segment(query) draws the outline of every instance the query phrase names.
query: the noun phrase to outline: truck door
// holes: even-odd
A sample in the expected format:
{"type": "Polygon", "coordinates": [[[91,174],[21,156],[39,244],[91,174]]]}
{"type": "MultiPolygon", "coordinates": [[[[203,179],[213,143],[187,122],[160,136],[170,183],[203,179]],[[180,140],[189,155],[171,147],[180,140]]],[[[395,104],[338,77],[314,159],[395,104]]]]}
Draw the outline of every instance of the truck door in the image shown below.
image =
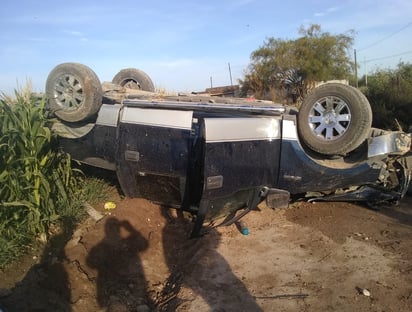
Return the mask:
{"type": "Polygon", "coordinates": [[[160,203],[166,203],[172,206],[181,206],[185,191],[189,150],[193,139],[192,130],[192,111],[186,111],[143,108],[125,106],[121,114],[119,127],[117,153],[117,169],[118,179],[126,195],[130,197],[142,197],[160,203]]]}
{"type": "Polygon", "coordinates": [[[212,219],[222,215],[226,215],[251,204],[256,198],[257,194],[264,186],[271,187],[277,182],[280,150],[281,126],[281,117],[238,117],[234,118],[204,118],[205,138],[204,175],[204,188],[199,209],[201,214],[205,214],[206,219],[212,219]]]}

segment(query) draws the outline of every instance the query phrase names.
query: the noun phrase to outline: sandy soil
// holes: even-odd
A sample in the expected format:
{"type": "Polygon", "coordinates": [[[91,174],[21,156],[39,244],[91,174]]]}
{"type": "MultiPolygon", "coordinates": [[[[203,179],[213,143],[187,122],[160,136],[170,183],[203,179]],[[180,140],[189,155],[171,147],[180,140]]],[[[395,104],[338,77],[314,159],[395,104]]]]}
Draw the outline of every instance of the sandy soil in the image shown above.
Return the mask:
{"type": "MultiPolygon", "coordinates": [[[[74,233],[71,239],[59,253],[52,247],[24,259],[5,272],[0,272],[0,306],[6,312],[19,311],[204,311],[412,311],[412,198],[405,198],[398,207],[384,207],[377,212],[358,205],[345,203],[296,203],[284,210],[272,210],[263,205],[243,218],[249,229],[249,235],[242,235],[235,226],[210,229],[208,234],[199,239],[188,239],[192,224],[174,210],[161,207],[142,199],[125,199],[117,202],[117,207],[98,222],[88,218],[74,233]]],[[[105,212],[99,205],[98,210],[105,212]]]]}

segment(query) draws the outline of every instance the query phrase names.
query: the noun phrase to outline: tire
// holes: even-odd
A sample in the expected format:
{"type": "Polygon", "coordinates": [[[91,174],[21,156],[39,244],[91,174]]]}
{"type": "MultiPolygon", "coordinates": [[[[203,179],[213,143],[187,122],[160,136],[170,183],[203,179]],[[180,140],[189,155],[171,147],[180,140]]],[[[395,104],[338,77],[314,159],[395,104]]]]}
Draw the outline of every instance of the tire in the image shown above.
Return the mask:
{"type": "Polygon", "coordinates": [[[336,83],[327,83],[313,90],[304,100],[298,114],[298,128],[299,136],[302,142],[313,151],[326,155],[345,155],[359,147],[368,137],[370,132],[372,120],[372,113],[370,105],[366,97],[357,89],[347,85],[336,83]]]}
{"type": "Polygon", "coordinates": [[[120,86],[125,87],[132,89],[136,89],[151,92],[155,91],[154,85],[150,77],[145,72],[138,69],[132,68],[128,68],[120,70],[112,79],[112,83],[120,85],[120,86]]]}
{"type": "Polygon", "coordinates": [[[85,120],[97,113],[102,103],[102,97],[103,91],[98,77],[90,68],[82,64],[76,63],[62,63],[54,68],[48,76],[46,83],[46,92],[48,107],[52,113],[62,120],[68,122],[77,122],[85,120]]]}

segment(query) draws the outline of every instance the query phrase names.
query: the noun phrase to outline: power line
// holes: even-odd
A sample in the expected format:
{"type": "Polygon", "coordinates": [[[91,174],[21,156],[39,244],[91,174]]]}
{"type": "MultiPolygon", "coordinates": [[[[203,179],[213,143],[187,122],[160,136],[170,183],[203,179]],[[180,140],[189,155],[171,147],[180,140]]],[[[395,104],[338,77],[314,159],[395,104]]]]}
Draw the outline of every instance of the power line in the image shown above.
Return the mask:
{"type": "Polygon", "coordinates": [[[412,53],[412,50],[408,51],[407,51],[400,53],[391,55],[377,58],[364,60],[363,62],[366,63],[380,60],[396,57],[412,53]]]}
{"type": "Polygon", "coordinates": [[[410,22],[398,30],[382,38],[367,46],[357,50],[358,52],[361,51],[365,50],[378,44],[388,39],[402,31],[412,25],[412,21],[410,22]]]}

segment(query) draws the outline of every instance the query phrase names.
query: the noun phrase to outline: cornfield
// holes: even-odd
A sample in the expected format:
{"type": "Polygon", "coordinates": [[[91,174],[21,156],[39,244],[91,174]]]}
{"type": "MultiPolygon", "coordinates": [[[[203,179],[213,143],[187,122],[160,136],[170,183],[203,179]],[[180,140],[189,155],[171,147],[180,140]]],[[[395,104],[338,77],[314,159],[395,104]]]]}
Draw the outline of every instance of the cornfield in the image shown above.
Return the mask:
{"type": "Polygon", "coordinates": [[[0,96],[0,240],[0,267],[22,253],[27,245],[34,241],[36,237],[47,235],[51,224],[68,219],[72,220],[78,218],[81,207],[81,197],[77,194],[81,188],[80,184],[83,179],[81,173],[71,167],[71,160],[69,155],[58,151],[55,137],[48,127],[50,121],[45,110],[45,100],[39,101],[31,96],[28,90],[15,92],[15,99],[5,96],[0,96]]]}

